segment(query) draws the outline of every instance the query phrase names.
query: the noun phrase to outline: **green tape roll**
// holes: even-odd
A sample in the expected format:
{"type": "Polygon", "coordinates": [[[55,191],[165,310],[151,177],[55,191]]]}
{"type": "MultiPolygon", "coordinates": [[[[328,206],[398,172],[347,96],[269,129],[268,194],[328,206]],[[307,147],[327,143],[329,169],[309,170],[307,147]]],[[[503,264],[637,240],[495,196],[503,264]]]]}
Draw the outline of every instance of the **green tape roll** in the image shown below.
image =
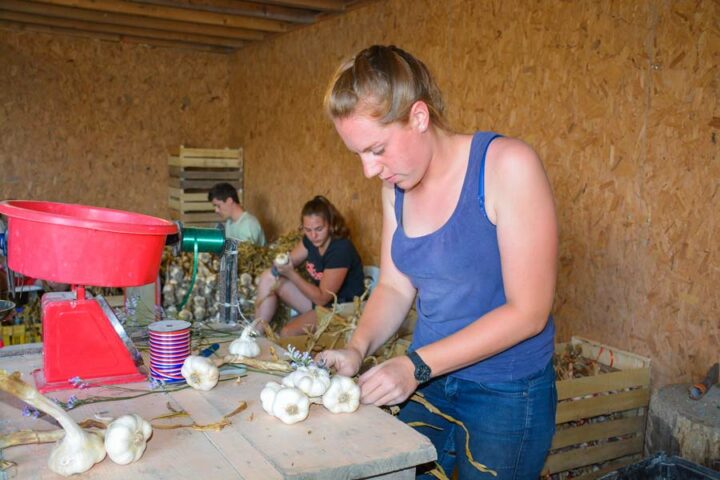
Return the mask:
{"type": "Polygon", "coordinates": [[[223,253],[225,244],[225,239],[224,232],[218,229],[204,228],[183,228],[182,233],[181,251],[187,252],[191,252],[195,251],[200,252],[223,253]],[[197,243],[197,250],[194,248],[197,243]]]}

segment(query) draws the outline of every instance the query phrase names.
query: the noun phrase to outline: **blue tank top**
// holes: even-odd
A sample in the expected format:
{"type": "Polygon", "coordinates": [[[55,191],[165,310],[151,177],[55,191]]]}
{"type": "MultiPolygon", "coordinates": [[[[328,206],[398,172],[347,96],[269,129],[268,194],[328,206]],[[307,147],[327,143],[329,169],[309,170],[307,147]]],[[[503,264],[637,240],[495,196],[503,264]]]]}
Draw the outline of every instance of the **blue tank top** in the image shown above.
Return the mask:
{"type": "MultiPolygon", "coordinates": [[[[416,349],[446,337],[465,327],[490,311],[506,303],[496,228],[487,217],[484,204],[484,182],[485,156],[490,142],[501,135],[491,132],[478,132],[473,136],[467,170],[458,202],[453,213],[444,225],[434,232],[418,237],[408,237],[404,231],[402,217],[405,191],[395,186],[395,213],[398,226],[392,237],[391,255],[396,267],[408,277],[418,292],[416,302],[417,318],[411,349],[416,349]]],[[[541,333],[491,357],[451,373],[455,377],[478,382],[509,381],[523,378],[545,368],[553,353],[554,329],[553,319],[549,317],[547,324],[541,333]]]]}

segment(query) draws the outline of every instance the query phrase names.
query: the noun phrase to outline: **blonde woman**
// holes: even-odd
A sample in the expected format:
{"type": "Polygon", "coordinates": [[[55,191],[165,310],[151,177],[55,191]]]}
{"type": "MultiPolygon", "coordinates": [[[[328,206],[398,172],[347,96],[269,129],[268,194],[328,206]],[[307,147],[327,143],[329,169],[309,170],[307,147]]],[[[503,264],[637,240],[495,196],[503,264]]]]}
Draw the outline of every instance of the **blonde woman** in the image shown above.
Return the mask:
{"type": "Polygon", "coordinates": [[[356,375],[365,356],[373,353],[400,327],[415,297],[418,318],[409,355],[388,360],[359,376],[363,402],[378,405],[402,404],[400,419],[441,428],[416,427],[433,441],[439,456],[438,462],[449,476],[455,467],[460,479],[489,478],[470,464],[465,453],[465,431],[431,413],[415,402],[405,402],[416,390],[443,412],[463,422],[469,431],[472,457],[498,473],[496,479],[533,479],[539,476],[553,436],[556,398],[552,361],[554,327],[550,311],[554,296],[557,254],[557,224],[551,188],[538,155],[525,143],[490,132],[463,134],[451,130],[445,118],[442,97],[425,64],[396,46],[371,46],[340,66],[326,95],[325,107],[347,149],[359,156],[365,176],[382,179],[383,220],[380,278],[346,349],[321,352],[318,357],[344,375],[356,375]]]}

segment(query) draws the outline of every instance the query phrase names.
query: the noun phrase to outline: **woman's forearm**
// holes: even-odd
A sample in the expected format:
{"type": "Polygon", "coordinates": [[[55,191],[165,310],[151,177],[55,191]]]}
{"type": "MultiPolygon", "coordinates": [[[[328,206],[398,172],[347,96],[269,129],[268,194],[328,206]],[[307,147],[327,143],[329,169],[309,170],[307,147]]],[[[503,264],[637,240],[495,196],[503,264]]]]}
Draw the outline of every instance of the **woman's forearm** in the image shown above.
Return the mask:
{"type": "Polygon", "coordinates": [[[332,295],[327,292],[323,292],[320,287],[306,281],[296,270],[293,270],[284,277],[289,281],[295,285],[301,292],[304,295],[313,303],[317,305],[324,305],[332,300],[332,295]]]}

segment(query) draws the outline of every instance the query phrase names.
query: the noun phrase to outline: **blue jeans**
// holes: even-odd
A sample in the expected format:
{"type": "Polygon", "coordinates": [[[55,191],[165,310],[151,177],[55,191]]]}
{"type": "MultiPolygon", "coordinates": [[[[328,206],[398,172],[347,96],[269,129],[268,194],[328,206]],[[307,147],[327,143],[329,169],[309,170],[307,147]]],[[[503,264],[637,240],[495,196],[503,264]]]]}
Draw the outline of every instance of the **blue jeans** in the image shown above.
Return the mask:
{"type": "MultiPolygon", "coordinates": [[[[474,460],[497,472],[497,477],[482,473],[469,463],[466,453],[466,435],[463,428],[430,412],[418,402],[410,401],[404,405],[397,417],[405,422],[422,422],[442,429],[420,426],[414,427],[431,440],[438,452],[438,462],[449,477],[457,466],[459,480],[538,480],[555,431],[555,416],[557,400],[554,370],[551,361],[546,367],[524,379],[506,382],[481,383],[444,376],[432,380],[418,390],[426,399],[443,413],[463,423],[470,433],[469,447],[474,460]]],[[[421,466],[417,478],[434,478],[424,474],[421,466]]]]}

